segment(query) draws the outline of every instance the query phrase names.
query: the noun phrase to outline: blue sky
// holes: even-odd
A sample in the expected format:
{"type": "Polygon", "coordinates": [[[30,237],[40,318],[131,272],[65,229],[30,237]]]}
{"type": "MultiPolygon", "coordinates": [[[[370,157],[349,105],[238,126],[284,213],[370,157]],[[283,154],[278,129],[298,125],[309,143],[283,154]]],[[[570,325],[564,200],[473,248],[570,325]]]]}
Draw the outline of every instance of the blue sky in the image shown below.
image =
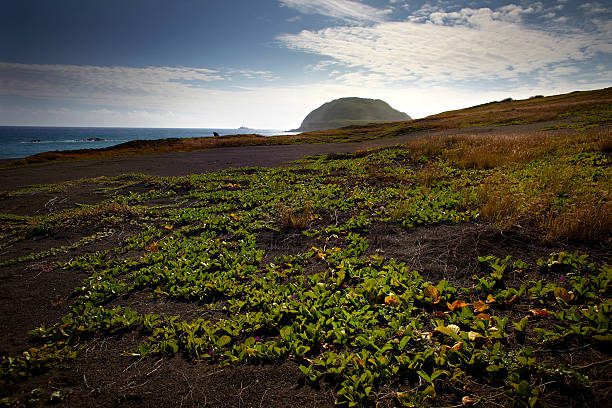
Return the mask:
{"type": "Polygon", "coordinates": [[[297,127],[308,112],[331,99],[347,96],[380,98],[415,118],[507,97],[521,98],[612,86],[612,9],[604,2],[553,1],[506,1],[306,0],[227,0],[223,1],[193,0],[4,0],[0,20],[0,121],[2,125],[182,127],[241,127],[285,129],[297,127]]]}

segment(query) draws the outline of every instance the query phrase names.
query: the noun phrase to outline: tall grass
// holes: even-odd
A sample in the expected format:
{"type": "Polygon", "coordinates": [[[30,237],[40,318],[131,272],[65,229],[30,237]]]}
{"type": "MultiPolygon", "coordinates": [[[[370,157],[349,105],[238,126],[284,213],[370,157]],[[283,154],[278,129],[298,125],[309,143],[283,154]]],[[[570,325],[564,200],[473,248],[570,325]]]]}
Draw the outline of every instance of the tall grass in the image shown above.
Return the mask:
{"type": "Polygon", "coordinates": [[[438,135],[434,138],[417,140],[406,145],[409,157],[419,162],[429,163],[416,176],[417,183],[430,188],[440,177],[440,171],[432,164],[445,162],[452,166],[467,169],[485,170],[483,182],[470,192],[471,197],[468,201],[478,209],[482,220],[489,222],[501,230],[512,228],[537,228],[547,240],[559,239],[602,242],[609,240],[612,232],[612,199],[610,195],[611,175],[606,157],[612,143],[612,130],[606,128],[572,135],[562,132],[535,132],[516,134],[506,134],[438,135]]]}

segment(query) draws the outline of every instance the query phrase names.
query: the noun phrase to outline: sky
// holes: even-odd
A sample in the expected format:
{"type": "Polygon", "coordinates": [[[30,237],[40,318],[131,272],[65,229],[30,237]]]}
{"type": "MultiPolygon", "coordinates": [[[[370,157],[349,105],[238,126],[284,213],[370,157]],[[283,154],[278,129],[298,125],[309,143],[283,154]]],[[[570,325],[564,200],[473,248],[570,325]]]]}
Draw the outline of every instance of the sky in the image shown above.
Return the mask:
{"type": "Polygon", "coordinates": [[[0,0],[0,125],[236,128],[242,125],[258,129],[296,129],[309,112],[329,100],[351,96],[380,99],[415,118],[509,97],[518,99],[612,86],[612,8],[609,3],[565,0],[535,1],[299,0],[0,0]]]}

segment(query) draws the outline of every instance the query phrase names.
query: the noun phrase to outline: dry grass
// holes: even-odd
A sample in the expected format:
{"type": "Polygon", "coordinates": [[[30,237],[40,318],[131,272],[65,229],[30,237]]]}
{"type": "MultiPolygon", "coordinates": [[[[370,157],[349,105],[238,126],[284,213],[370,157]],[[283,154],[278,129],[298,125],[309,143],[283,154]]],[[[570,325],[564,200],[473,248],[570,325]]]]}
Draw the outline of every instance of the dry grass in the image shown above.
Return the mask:
{"type": "Polygon", "coordinates": [[[609,152],[612,148],[612,129],[602,129],[595,131],[585,132],[578,135],[556,132],[535,132],[516,134],[503,134],[497,133],[484,135],[478,134],[454,135],[437,134],[431,137],[418,139],[410,142],[405,145],[410,158],[415,161],[422,160],[429,161],[433,158],[442,157],[451,161],[454,165],[464,168],[489,169],[517,163],[527,163],[558,151],[573,147],[584,150],[604,152],[609,152]]]}
{"type": "Polygon", "coordinates": [[[522,212],[518,205],[517,197],[502,191],[498,186],[490,184],[483,184],[477,191],[477,202],[480,208],[479,212],[481,219],[489,222],[501,230],[506,230],[517,224],[522,212]]]}
{"type": "Polygon", "coordinates": [[[564,212],[560,214],[551,214],[543,219],[543,224],[547,232],[546,239],[550,241],[560,238],[584,242],[595,242],[602,243],[609,242],[612,235],[612,202],[608,201],[602,202],[596,199],[588,199],[584,202],[580,203],[564,212]]]}
{"type": "Polygon", "coordinates": [[[443,177],[440,167],[435,165],[427,165],[423,170],[419,171],[416,175],[416,182],[426,187],[430,187],[438,181],[442,179],[443,177]]]}
{"type": "Polygon", "coordinates": [[[302,208],[296,208],[280,204],[278,206],[278,215],[280,224],[283,229],[307,229],[314,218],[311,203],[302,208]]]}
{"type": "Polygon", "coordinates": [[[612,153],[612,135],[610,129],[605,130],[601,130],[589,132],[585,135],[585,143],[589,144],[590,142],[592,145],[592,150],[604,153],[612,153]]]}
{"type": "Polygon", "coordinates": [[[417,161],[423,158],[434,158],[440,155],[445,150],[452,146],[455,142],[455,139],[451,136],[442,133],[432,135],[425,138],[421,138],[411,141],[404,145],[408,152],[411,160],[417,161]]]}
{"type": "MultiPolygon", "coordinates": [[[[505,230],[515,227],[523,228],[527,227],[539,229],[543,232],[544,240],[550,242],[560,239],[572,241],[602,243],[609,242],[612,232],[612,201],[607,197],[594,197],[583,194],[578,194],[575,201],[561,208],[556,208],[553,198],[558,196],[549,191],[545,191],[535,194],[530,194],[523,192],[510,192],[507,185],[497,185],[485,184],[478,190],[477,199],[481,219],[490,223],[501,230],[505,230]]],[[[561,185],[570,185],[571,183],[564,181],[561,185]]]]}
{"type": "Polygon", "coordinates": [[[529,133],[530,134],[502,135],[489,136],[475,135],[459,136],[455,138],[455,146],[446,155],[453,163],[460,167],[466,168],[489,169],[513,163],[526,163],[543,156],[556,148],[555,136],[529,133]]]}
{"type": "Polygon", "coordinates": [[[612,102],[612,88],[607,88],[594,91],[576,92],[548,97],[514,101],[506,101],[485,104],[465,109],[438,114],[415,122],[415,124],[422,124],[429,123],[437,129],[450,129],[459,127],[489,125],[522,124],[554,120],[571,116],[587,111],[609,111],[609,107],[612,102]]]}

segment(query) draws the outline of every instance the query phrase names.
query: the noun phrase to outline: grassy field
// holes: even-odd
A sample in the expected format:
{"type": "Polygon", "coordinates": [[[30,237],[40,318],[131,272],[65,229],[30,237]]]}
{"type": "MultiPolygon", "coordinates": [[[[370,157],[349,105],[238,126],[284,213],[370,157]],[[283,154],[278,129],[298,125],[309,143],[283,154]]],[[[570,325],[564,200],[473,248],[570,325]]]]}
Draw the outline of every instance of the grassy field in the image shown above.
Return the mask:
{"type": "Polygon", "coordinates": [[[494,102],[470,108],[447,112],[421,119],[404,122],[350,126],[339,129],[309,132],[293,135],[266,137],[254,134],[232,135],[213,138],[209,137],[187,138],[183,139],[141,140],[133,141],[102,149],[89,149],[40,153],[12,162],[10,166],[28,165],[55,161],[82,160],[184,151],[203,150],[222,147],[314,143],[355,142],[380,138],[391,138],[425,130],[443,130],[467,127],[498,126],[535,123],[547,121],[563,121],[551,127],[555,128],[586,129],[612,123],[612,115],[610,109],[612,102],[612,87],[600,90],[579,92],[547,97],[537,96],[526,100],[494,102]]]}
{"type": "Polygon", "coordinates": [[[494,133],[452,136],[440,133],[393,148],[308,158],[288,168],[249,168],[172,178],[132,175],[34,187],[2,194],[3,200],[89,189],[100,201],[39,215],[0,214],[3,273],[29,267],[42,274],[82,276],[70,295],[40,302],[63,310],[59,321],[32,330],[26,347],[3,355],[0,370],[4,406],[26,406],[60,402],[72,406],[86,405],[93,392],[101,405],[151,405],[151,390],[162,389],[175,405],[196,405],[191,384],[191,401],[183,400],[184,389],[164,388],[167,376],[154,374],[162,365],[178,359],[188,363],[186,370],[210,369],[209,386],[228,393],[207,401],[210,406],[466,406],[533,407],[604,406],[610,395],[612,271],[609,263],[612,225],[611,172],[610,90],[485,105],[403,124],[379,125],[308,134],[291,142],[388,137],[415,129],[525,123],[565,118],[547,131],[513,134],[494,133]],[[285,399],[267,400],[259,394],[248,398],[231,385],[224,389],[223,371],[252,366],[251,376],[264,384],[270,366],[296,378],[285,399]],[[97,344],[115,342],[122,346],[105,350],[116,355],[109,369],[126,382],[130,367],[149,362],[151,371],[142,387],[97,386],[91,383],[97,369],[86,364],[97,344]],[[65,373],[85,365],[89,381],[65,373]],[[43,242],[38,250],[29,252],[27,242],[43,242]],[[309,400],[295,389],[307,390],[309,400]]]}

